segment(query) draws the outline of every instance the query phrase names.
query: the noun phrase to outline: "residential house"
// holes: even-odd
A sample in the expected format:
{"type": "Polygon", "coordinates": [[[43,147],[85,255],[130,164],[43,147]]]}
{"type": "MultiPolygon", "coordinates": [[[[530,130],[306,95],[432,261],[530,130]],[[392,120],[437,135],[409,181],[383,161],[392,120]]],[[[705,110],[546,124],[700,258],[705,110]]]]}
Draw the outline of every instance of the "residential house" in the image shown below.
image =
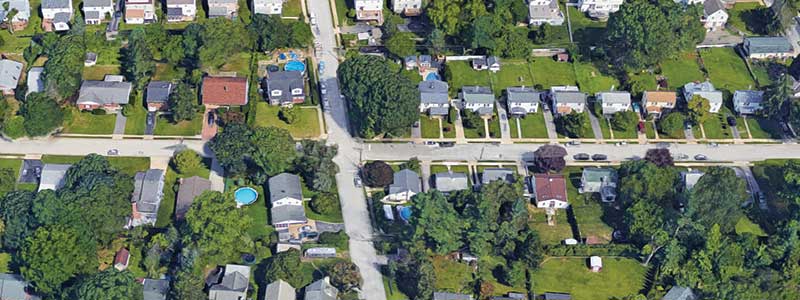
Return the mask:
{"type": "Polygon", "coordinates": [[[127,269],[130,259],[130,254],[129,250],[125,248],[120,248],[115,254],[114,263],[113,267],[119,271],[122,271],[126,269],[127,269]]]}
{"type": "Polygon", "coordinates": [[[356,20],[363,21],[375,21],[378,23],[383,23],[383,0],[351,0],[354,1],[354,6],[356,13],[356,20]]]}
{"type": "Polygon", "coordinates": [[[84,80],[81,85],[79,92],[79,96],[76,102],[79,109],[86,110],[103,109],[110,113],[114,113],[120,110],[122,105],[129,103],[129,99],[132,88],[132,83],[119,81],[116,77],[107,75],[103,81],[88,80],[84,80]]]}
{"type": "Polygon", "coordinates": [[[706,0],[703,4],[704,8],[703,12],[703,16],[701,17],[701,21],[708,32],[709,31],[714,31],[722,29],[726,25],[729,15],[726,11],[725,6],[723,2],[719,0],[706,0]]]}
{"type": "Polygon", "coordinates": [[[684,171],[680,172],[681,177],[683,182],[683,187],[685,191],[690,191],[696,184],[705,173],[701,171],[697,170],[692,170],[688,171],[684,171]]]}
{"type": "Polygon", "coordinates": [[[572,300],[571,294],[567,293],[549,292],[545,292],[543,295],[542,299],[545,300],[572,300]]]}
{"type": "Polygon", "coordinates": [[[691,288],[687,287],[679,286],[673,286],[661,300],[697,300],[699,299],[694,293],[691,288]]]}
{"type": "Polygon", "coordinates": [[[447,292],[434,292],[433,299],[434,300],[472,300],[474,299],[472,295],[466,294],[455,293],[447,292]]]}
{"type": "Polygon", "coordinates": [[[495,56],[490,56],[488,57],[487,57],[486,61],[489,71],[493,72],[497,73],[496,72],[500,71],[501,66],[499,57],[495,56]]]}
{"type": "Polygon", "coordinates": [[[506,88],[506,103],[508,111],[512,116],[523,117],[529,113],[534,113],[538,112],[539,104],[541,97],[541,93],[532,88],[523,86],[521,87],[510,87],[506,88]]]}
{"type": "Polygon", "coordinates": [[[602,202],[613,202],[617,196],[618,176],[616,170],[609,168],[593,168],[584,168],[582,174],[581,181],[581,185],[579,189],[579,193],[599,193],[602,202]]]}
{"type": "Polygon", "coordinates": [[[51,190],[55,191],[61,188],[64,184],[64,180],[67,172],[71,165],[67,164],[45,164],[42,169],[40,178],[39,182],[38,191],[47,190],[51,190]]]}
{"type": "Polygon", "coordinates": [[[677,97],[675,92],[669,91],[646,91],[643,93],[642,102],[643,106],[645,106],[645,110],[648,114],[652,114],[659,118],[664,112],[669,111],[675,107],[677,101],[677,97]]]}
{"type": "Polygon", "coordinates": [[[280,15],[282,12],[283,5],[286,0],[253,0],[253,9],[255,14],[276,15],[280,15]]]}
{"type": "Polygon", "coordinates": [[[41,2],[42,20],[42,27],[46,32],[57,31],[65,31],[69,29],[69,23],[73,16],[73,6],[71,0],[44,0],[41,2]]]}
{"type": "Polygon", "coordinates": [[[9,23],[10,23],[12,31],[17,31],[25,29],[27,26],[31,15],[30,6],[29,0],[0,0],[0,20],[6,21],[9,11],[16,10],[16,14],[12,18],[9,23]],[[4,5],[8,2],[8,11],[5,10],[4,5]]]}
{"type": "Polygon", "coordinates": [[[404,15],[405,16],[417,16],[421,14],[422,6],[422,0],[392,0],[392,9],[395,13],[404,15]]]}
{"type": "Polygon", "coordinates": [[[269,103],[272,105],[290,106],[294,104],[302,104],[305,100],[305,83],[303,75],[300,71],[278,71],[276,72],[270,72],[267,78],[264,79],[266,87],[266,91],[269,103]]]}
{"type": "Polygon", "coordinates": [[[463,108],[467,109],[484,116],[493,114],[495,98],[491,88],[483,86],[462,86],[461,98],[463,102],[463,108]]]}
{"type": "Polygon", "coordinates": [[[144,278],[142,282],[143,286],[143,296],[142,300],[166,300],[169,293],[170,288],[170,284],[169,280],[163,279],[156,279],[144,278]]]}
{"type": "Polygon", "coordinates": [[[612,115],[618,112],[629,111],[631,104],[631,96],[629,92],[623,91],[611,91],[607,92],[601,92],[596,94],[596,99],[601,103],[602,111],[603,115],[612,115]]]}
{"type": "Polygon", "coordinates": [[[249,87],[247,78],[241,77],[216,77],[208,76],[203,79],[201,92],[202,102],[207,108],[214,108],[224,106],[242,106],[248,104],[248,99],[249,87]]]}
{"type": "Polygon", "coordinates": [[[330,278],[326,276],[322,279],[316,281],[305,287],[305,291],[304,300],[338,300],[338,289],[330,283],[330,278]]]}
{"type": "Polygon", "coordinates": [[[415,195],[422,192],[421,183],[419,176],[416,172],[408,169],[404,169],[393,174],[393,183],[389,185],[389,190],[386,196],[381,200],[384,202],[396,204],[401,204],[407,202],[415,195]]]}
{"type": "Polygon", "coordinates": [[[295,288],[288,283],[280,279],[268,284],[266,288],[264,300],[296,300],[296,292],[295,288]]]}
{"type": "Polygon", "coordinates": [[[230,19],[235,19],[238,17],[238,13],[239,5],[237,0],[207,0],[208,8],[208,18],[224,17],[230,19]]]}
{"type": "Polygon", "coordinates": [[[417,68],[418,65],[417,60],[417,56],[415,55],[409,55],[411,56],[406,56],[404,59],[404,63],[406,70],[410,70],[409,71],[414,69],[417,68]]]}
{"type": "Polygon", "coordinates": [[[526,294],[520,293],[510,292],[503,296],[494,296],[489,299],[493,300],[526,300],[527,298],[526,294]]]}
{"type": "Polygon", "coordinates": [[[471,60],[471,65],[474,70],[488,70],[488,65],[485,57],[479,57],[471,60]]]}
{"type": "Polygon", "coordinates": [[[444,116],[448,115],[450,106],[448,92],[449,86],[446,82],[438,80],[432,80],[428,81],[422,81],[418,84],[418,88],[420,95],[420,103],[419,108],[421,114],[426,112],[431,116],[444,116]]]}
{"type": "Polygon", "coordinates": [[[556,209],[563,209],[569,206],[566,187],[566,180],[563,175],[557,174],[542,173],[540,174],[534,174],[531,178],[531,186],[533,189],[537,207],[551,210],[556,209]]]}
{"type": "Polygon", "coordinates": [[[167,12],[166,17],[168,22],[189,22],[194,20],[196,16],[197,10],[196,4],[195,0],[166,0],[167,12]]]}
{"type": "Polygon", "coordinates": [[[755,90],[735,90],[733,97],[733,103],[734,109],[738,114],[743,115],[751,115],[756,113],[762,109],[762,104],[764,100],[764,92],[755,90]]]}
{"type": "Polygon", "coordinates": [[[579,11],[587,13],[591,17],[599,19],[607,19],[611,13],[618,11],[620,7],[624,2],[624,0],[579,0],[578,5],[579,11]]]}
{"type": "Polygon", "coordinates": [[[175,221],[183,220],[185,216],[192,204],[194,199],[206,191],[211,190],[212,184],[210,180],[196,176],[194,176],[187,178],[183,178],[179,180],[180,184],[176,199],[175,212],[175,221]]]}
{"type": "Polygon", "coordinates": [[[21,73],[22,73],[23,65],[22,63],[7,59],[2,59],[0,62],[0,89],[3,95],[14,95],[14,91],[18,84],[21,73]]]}
{"type": "Polygon", "coordinates": [[[168,102],[172,89],[173,85],[171,82],[163,81],[150,81],[146,88],[146,99],[148,111],[154,112],[155,111],[164,110],[168,109],[168,102]]]}
{"type": "Polygon", "coordinates": [[[573,112],[580,113],[584,113],[586,102],[586,94],[579,91],[577,87],[573,86],[552,86],[550,92],[551,108],[552,112],[559,115],[564,114],[568,114],[573,112]]]}
{"type": "Polygon", "coordinates": [[[158,212],[163,196],[163,192],[165,172],[159,169],[150,169],[144,172],[137,172],[134,178],[134,189],[131,201],[132,205],[132,214],[128,226],[133,227],[144,225],[155,225],[157,218],[158,212]]]}
{"type": "Polygon", "coordinates": [[[86,24],[96,25],[101,23],[108,16],[110,17],[114,12],[114,6],[112,0],[84,0],[83,5],[84,19],[86,24]]]}
{"type": "Polygon", "coordinates": [[[690,101],[695,95],[699,96],[708,100],[710,105],[709,112],[713,113],[717,113],[721,109],[723,102],[723,96],[722,92],[716,90],[712,83],[709,80],[704,82],[692,82],[685,84],[683,88],[684,92],[684,98],[686,102],[690,101]]]}
{"type": "Polygon", "coordinates": [[[27,87],[26,96],[31,93],[36,92],[44,92],[44,83],[43,79],[41,75],[43,71],[43,67],[33,67],[29,69],[27,76],[27,87]]]}
{"type": "Polygon", "coordinates": [[[679,3],[685,5],[692,5],[697,4],[701,4],[706,0],[672,0],[676,3],[679,3]]]}
{"type": "Polygon", "coordinates": [[[282,173],[272,177],[268,181],[268,186],[269,190],[271,207],[270,211],[272,224],[279,230],[287,230],[290,225],[295,224],[304,224],[308,222],[303,205],[303,200],[302,189],[299,176],[287,173],[282,173]]]}
{"type": "Polygon", "coordinates": [[[529,25],[538,26],[545,23],[556,26],[562,25],[564,22],[564,16],[559,7],[558,0],[528,0],[529,18],[529,25]]]}
{"type": "Polygon", "coordinates": [[[589,265],[592,272],[599,272],[601,271],[603,266],[602,262],[602,258],[598,256],[591,256],[589,260],[589,265]]]}
{"type": "Polygon", "coordinates": [[[775,36],[771,37],[745,37],[742,46],[742,48],[748,57],[752,59],[786,58],[793,56],[794,52],[792,46],[787,38],[782,36],[775,36]]]}
{"type": "Polygon", "coordinates": [[[229,264],[224,267],[224,272],[220,281],[212,283],[208,291],[208,300],[242,300],[246,299],[249,286],[250,276],[250,266],[229,264]]]}
{"type": "Polygon", "coordinates": [[[157,18],[155,10],[154,0],[125,0],[125,22],[129,24],[137,24],[154,23],[157,18]]]}
{"type": "Polygon", "coordinates": [[[469,188],[469,180],[467,174],[463,173],[455,172],[449,171],[451,172],[442,172],[434,174],[434,181],[436,189],[443,193],[448,193],[457,191],[461,190],[465,190],[469,188]]]}
{"type": "Polygon", "coordinates": [[[485,168],[481,175],[481,184],[484,185],[488,184],[494,181],[502,180],[508,183],[514,183],[514,170],[509,168],[485,168]]]}
{"type": "Polygon", "coordinates": [[[41,298],[31,293],[32,289],[24,279],[22,276],[15,274],[0,273],[0,299],[7,300],[41,300],[41,298]]]}
{"type": "Polygon", "coordinates": [[[335,258],[336,256],[336,248],[328,247],[315,247],[307,249],[304,253],[305,258],[335,258]]]}

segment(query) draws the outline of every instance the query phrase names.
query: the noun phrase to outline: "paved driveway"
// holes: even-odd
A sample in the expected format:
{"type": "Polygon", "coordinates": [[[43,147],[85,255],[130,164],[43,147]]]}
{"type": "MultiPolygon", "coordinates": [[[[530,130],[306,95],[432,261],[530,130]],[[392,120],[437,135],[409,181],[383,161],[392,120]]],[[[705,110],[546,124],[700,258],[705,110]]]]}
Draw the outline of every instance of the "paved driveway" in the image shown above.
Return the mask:
{"type": "Polygon", "coordinates": [[[115,135],[122,135],[125,133],[125,129],[127,118],[122,114],[121,109],[116,115],[115,125],[113,133],[115,135]]]}
{"type": "Polygon", "coordinates": [[[588,114],[593,133],[594,137],[597,139],[602,139],[603,137],[600,122],[606,122],[606,121],[603,116],[598,117],[594,115],[595,114],[591,112],[587,112],[588,114]]]}
{"type": "Polygon", "coordinates": [[[155,126],[157,121],[156,114],[155,112],[148,112],[146,118],[145,123],[146,121],[145,133],[143,134],[148,135],[153,135],[155,126]]]}

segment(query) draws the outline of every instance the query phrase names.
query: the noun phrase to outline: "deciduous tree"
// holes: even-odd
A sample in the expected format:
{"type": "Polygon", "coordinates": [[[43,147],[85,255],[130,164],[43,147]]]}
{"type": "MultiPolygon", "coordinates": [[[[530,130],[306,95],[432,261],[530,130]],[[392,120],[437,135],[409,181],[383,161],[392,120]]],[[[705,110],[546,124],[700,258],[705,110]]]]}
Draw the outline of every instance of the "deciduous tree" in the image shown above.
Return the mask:
{"type": "Polygon", "coordinates": [[[400,58],[403,58],[407,56],[417,54],[416,43],[414,34],[410,32],[400,32],[393,35],[384,43],[389,52],[400,58]]]}
{"type": "Polygon", "coordinates": [[[336,195],[327,193],[316,193],[312,198],[310,205],[311,209],[317,213],[325,215],[332,214],[340,211],[340,206],[338,198],[336,195]]]}
{"type": "Polygon", "coordinates": [[[89,273],[97,269],[97,260],[95,250],[95,244],[89,236],[80,233],[76,230],[65,226],[54,226],[50,227],[40,227],[28,238],[19,256],[23,264],[20,270],[22,276],[33,284],[37,291],[47,295],[53,295],[60,290],[62,284],[71,279],[76,275],[89,273]]]}
{"type": "Polygon", "coordinates": [[[123,51],[124,55],[123,64],[123,71],[127,78],[136,85],[138,89],[142,89],[155,71],[155,61],[151,50],[147,40],[147,34],[144,29],[138,28],[132,31],[129,40],[128,47],[123,51]]]}
{"type": "Polygon", "coordinates": [[[173,159],[173,163],[179,173],[189,174],[198,170],[203,167],[202,159],[198,153],[190,149],[186,149],[179,152],[174,155],[173,159]]]}
{"type": "Polygon", "coordinates": [[[559,172],[566,166],[566,162],[564,158],[567,154],[566,150],[562,147],[554,145],[542,145],[534,153],[534,167],[540,172],[559,172]]]}
{"type": "Polygon", "coordinates": [[[565,134],[572,138],[577,138],[584,137],[585,133],[585,126],[587,117],[586,117],[585,113],[570,112],[572,113],[562,115],[557,119],[558,123],[565,134]]]}
{"type": "Polygon", "coordinates": [[[195,90],[184,83],[175,84],[171,93],[170,93],[168,101],[169,107],[172,112],[172,120],[177,123],[178,121],[191,120],[195,118],[200,108],[197,101],[195,90]]]}
{"type": "Polygon", "coordinates": [[[458,249],[463,245],[461,238],[465,225],[462,219],[453,207],[441,193],[437,191],[418,194],[413,198],[414,205],[412,207],[414,216],[411,220],[411,225],[413,228],[413,235],[416,240],[422,240],[429,244],[432,250],[438,254],[445,254],[458,249]]]}
{"type": "Polygon", "coordinates": [[[688,103],[688,110],[687,112],[690,119],[696,124],[702,124],[709,119],[710,115],[709,108],[710,110],[710,105],[709,100],[702,97],[696,94],[688,103]]]}
{"type": "Polygon", "coordinates": [[[363,281],[360,275],[358,267],[353,263],[349,261],[343,261],[335,264],[330,268],[329,273],[331,280],[331,284],[338,288],[339,290],[344,291],[349,290],[355,287],[360,287],[363,281]]]}
{"type": "Polygon", "coordinates": [[[77,287],[75,295],[76,299],[87,300],[139,300],[143,299],[142,284],[136,282],[134,275],[129,271],[119,271],[114,268],[109,268],[104,271],[100,272],[82,280],[77,287]]]}
{"type": "Polygon", "coordinates": [[[633,111],[629,110],[630,111],[621,111],[614,114],[611,119],[611,124],[614,130],[623,131],[632,130],[630,129],[635,129],[639,121],[639,117],[637,113],[633,111]]]}
{"type": "Polygon", "coordinates": [[[185,218],[187,223],[188,235],[184,237],[186,242],[196,245],[202,258],[209,262],[224,260],[238,254],[238,246],[247,236],[247,231],[252,221],[250,217],[245,214],[243,210],[237,209],[231,194],[222,194],[218,192],[207,192],[195,199],[185,218]]]}
{"type": "Polygon", "coordinates": [[[746,184],[743,179],[739,178],[731,168],[723,167],[712,167],[701,177],[692,189],[690,193],[688,207],[692,218],[699,224],[703,225],[707,229],[711,228],[713,225],[718,224],[723,232],[732,232],[739,219],[743,214],[741,207],[747,197],[746,184]]]}
{"type": "Polygon", "coordinates": [[[63,111],[59,105],[53,100],[48,97],[43,93],[31,93],[26,98],[20,108],[20,113],[25,119],[24,126],[26,133],[30,136],[43,136],[48,134],[61,125],[63,121],[63,111]]]}
{"type": "Polygon", "coordinates": [[[362,169],[362,173],[364,182],[367,186],[372,187],[384,187],[392,183],[393,179],[393,174],[394,172],[390,166],[386,162],[380,161],[373,161],[364,165],[362,169]]]}
{"type": "Polygon", "coordinates": [[[663,148],[659,148],[657,149],[648,149],[645,156],[645,160],[654,164],[659,167],[671,166],[674,164],[672,156],[669,149],[663,148]]]}
{"type": "Polygon", "coordinates": [[[290,249],[290,250],[278,253],[267,260],[265,268],[265,279],[270,282],[280,279],[285,281],[293,286],[304,286],[312,280],[306,277],[305,273],[301,271],[302,267],[300,259],[300,252],[295,249],[290,249]]]}

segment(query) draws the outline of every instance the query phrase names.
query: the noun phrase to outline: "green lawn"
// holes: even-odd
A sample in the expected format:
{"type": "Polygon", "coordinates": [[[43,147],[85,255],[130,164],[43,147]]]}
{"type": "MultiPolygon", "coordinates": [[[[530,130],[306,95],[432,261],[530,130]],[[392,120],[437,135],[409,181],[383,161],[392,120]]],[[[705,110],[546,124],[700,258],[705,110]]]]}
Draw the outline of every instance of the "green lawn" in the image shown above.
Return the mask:
{"type": "MultiPolygon", "coordinates": [[[[611,128],[609,122],[603,115],[598,115],[600,116],[597,116],[603,136],[605,139],[611,138],[611,128]]],[[[617,136],[617,133],[615,130],[615,138],[623,138],[619,136],[617,136]]],[[[590,110],[590,114],[591,113],[595,112],[592,110],[590,110]]]]}
{"type": "Polygon", "coordinates": [[[263,239],[269,239],[269,237],[274,230],[274,228],[269,225],[268,214],[269,213],[265,198],[264,188],[261,186],[250,186],[255,188],[258,193],[258,197],[257,201],[249,205],[242,207],[245,212],[252,220],[252,224],[248,231],[249,236],[254,240],[263,239]]]}
{"type": "Polygon", "coordinates": [[[494,272],[487,272],[490,270],[495,270],[498,268],[505,268],[510,264],[501,256],[483,256],[479,258],[481,264],[481,268],[486,271],[482,273],[486,275],[486,279],[494,288],[492,294],[496,296],[503,296],[510,292],[524,293],[526,289],[524,285],[515,287],[506,285],[500,282],[500,281],[496,276],[494,272]]]}
{"type": "Polygon", "coordinates": [[[171,117],[162,115],[157,118],[154,130],[154,135],[179,136],[192,136],[199,135],[202,129],[202,123],[203,121],[202,112],[199,112],[191,121],[181,121],[175,124],[171,123],[171,117]]]}
{"type": "Polygon", "coordinates": [[[534,76],[534,83],[542,85],[542,89],[548,89],[552,86],[565,85],[576,85],[576,80],[575,73],[570,63],[566,62],[557,62],[549,57],[537,57],[531,64],[531,69],[534,76]]]}
{"type": "Polygon", "coordinates": [[[443,133],[444,138],[455,138],[456,136],[455,125],[456,124],[447,122],[447,118],[445,118],[442,123],[442,127],[443,133]]]}
{"type": "Polygon", "coordinates": [[[718,114],[714,114],[703,123],[703,128],[708,139],[732,139],[733,135],[731,130],[726,121],[725,116],[726,116],[727,108],[722,108],[718,114]]]}
{"type": "Polygon", "coordinates": [[[646,137],[649,139],[655,139],[656,137],[654,124],[651,122],[646,122],[645,125],[646,133],[646,137]]]}
{"type": "Polygon", "coordinates": [[[591,63],[576,62],[574,65],[576,78],[581,91],[586,93],[593,94],[598,92],[611,90],[612,87],[619,88],[620,84],[616,78],[608,74],[605,74],[599,70],[596,66],[591,63]]]}
{"type": "Polygon", "coordinates": [[[747,124],[749,127],[752,138],[757,139],[778,139],[782,138],[781,131],[778,124],[775,121],[758,117],[748,117],[746,120],[747,124]]]}
{"type": "Polygon", "coordinates": [[[636,294],[643,287],[646,270],[639,262],[631,259],[603,257],[603,271],[596,273],[591,272],[587,266],[587,258],[583,257],[573,258],[550,258],[541,264],[540,269],[534,271],[532,278],[535,293],[554,292],[569,292],[574,300],[588,300],[618,298],[636,294]]]}
{"type": "MultiPolygon", "coordinates": [[[[605,242],[611,242],[613,229],[603,221],[605,218],[610,219],[615,219],[611,215],[604,216],[604,210],[598,198],[593,194],[579,194],[578,191],[580,184],[582,173],[582,168],[578,167],[569,167],[564,170],[564,174],[567,179],[567,188],[568,198],[575,216],[581,237],[585,238],[589,236],[594,236],[605,242]]],[[[609,214],[614,211],[609,209],[609,214]]]]}
{"type": "Polygon", "coordinates": [[[735,225],[735,232],[740,235],[747,233],[749,233],[759,237],[766,237],[767,235],[761,227],[757,224],[752,222],[749,218],[745,217],[741,217],[735,225]]]}
{"type": "Polygon", "coordinates": [[[169,81],[178,80],[182,78],[181,74],[176,70],[174,66],[169,64],[163,63],[156,63],[156,68],[153,80],[169,81]]]}
{"type": "Polygon", "coordinates": [[[145,108],[143,102],[143,94],[137,93],[134,98],[134,103],[132,103],[132,108],[126,117],[127,118],[125,126],[125,134],[140,135],[144,134],[146,125],[147,110],[145,108]]]}
{"type": "Polygon", "coordinates": [[[276,106],[272,106],[265,102],[259,102],[257,105],[257,112],[255,125],[265,127],[272,126],[289,130],[293,137],[298,139],[303,138],[314,138],[320,136],[320,123],[316,109],[308,108],[298,108],[297,119],[294,124],[288,124],[280,119],[278,115],[281,107],[276,106]]]}
{"type": "Polygon", "coordinates": [[[41,23],[40,6],[41,0],[29,0],[30,16],[28,22],[28,24],[25,29],[18,31],[13,34],[9,33],[8,30],[4,30],[0,31],[0,37],[4,42],[0,47],[0,51],[14,53],[22,53],[24,49],[30,45],[31,37],[36,33],[42,33],[41,23]]]}
{"type": "Polygon", "coordinates": [[[179,186],[178,180],[181,178],[186,178],[194,176],[198,176],[202,178],[208,178],[210,173],[208,166],[204,165],[203,168],[191,173],[183,174],[179,173],[170,165],[165,174],[165,182],[163,190],[163,197],[159,208],[158,215],[155,227],[160,228],[165,228],[172,224],[174,217],[174,213],[176,202],[177,191],[179,186]]]}
{"type": "Polygon", "coordinates": [[[508,60],[503,62],[501,70],[495,73],[491,73],[492,86],[495,96],[499,97],[504,90],[508,87],[517,86],[527,86],[529,87],[534,85],[533,79],[527,62],[523,61],[516,61],[508,60]]]}
{"type": "Polygon", "coordinates": [[[529,210],[530,212],[530,219],[529,224],[538,234],[543,245],[553,245],[560,244],[564,239],[573,238],[572,230],[567,218],[567,213],[563,210],[557,210],[555,225],[551,226],[547,224],[546,214],[544,209],[533,208],[529,210]]]}
{"type": "Polygon", "coordinates": [[[287,17],[297,17],[302,15],[301,1],[304,1],[302,0],[287,0],[283,5],[283,7],[282,16],[287,17]]]}
{"type": "Polygon", "coordinates": [[[383,282],[387,300],[408,300],[409,298],[398,289],[398,284],[387,277],[385,275],[383,278],[383,282]]]}
{"type": "MultiPolygon", "coordinates": [[[[576,43],[586,47],[591,46],[597,46],[605,38],[606,23],[593,20],[584,13],[580,12],[576,6],[568,6],[567,8],[573,33],[573,37],[576,43]]],[[[564,11],[564,7],[562,3],[561,11],[564,11]]],[[[566,27],[564,26],[554,26],[557,27],[566,27]]]]}
{"type": "Polygon", "coordinates": [[[750,30],[747,25],[749,23],[751,27],[754,26],[759,26],[764,24],[755,24],[753,19],[748,17],[748,12],[760,7],[764,7],[760,3],[756,2],[746,2],[742,3],[736,3],[732,9],[728,9],[729,16],[728,20],[728,24],[749,35],[757,35],[750,30]]]}
{"type": "Polygon", "coordinates": [[[733,48],[713,48],[700,50],[700,54],[703,60],[705,66],[708,71],[711,81],[718,90],[726,90],[731,94],[734,90],[747,89],[753,89],[756,85],[747,68],[742,58],[737,54],[733,48]]]}
{"type": "Polygon", "coordinates": [[[439,138],[440,136],[439,122],[437,118],[432,118],[424,114],[420,114],[420,126],[421,134],[422,138],[439,138]]]}
{"type": "MultiPolygon", "coordinates": [[[[523,118],[518,119],[520,123],[523,138],[547,138],[548,136],[547,130],[542,110],[541,109],[534,114],[528,114],[523,118]]],[[[510,125],[512,132],[516,132],[516,127],[510,125]]]]}
{"type": "Polygon", "coordinates": [[[775,65],[785,67],[785,66],[776,62],[768,61],[769,62],[761,61],[751,61],[751,68],[753,72],[759,87],[765,87],[771,85],[773,82],[772,78],[770,78],[769,71],[770,65],[775,65]]]}
{"type": "MultiPolygon", "coordinates": [[[[659,127],[659,132],[660,138],[682,139],[686,138],[685,137],[684,127],[682,126],[676,130],[672,132],[664,132],[662,128],[659,127]]],[[[674,111],[670,113],[678,113],[682,114],[684,113],[676,112],[678,111],[674,111]]],[[[662,115],[662,118],[666,117],[668,115],[662,115]]],[[[695,136],[695,138],[700,138],[700,136],[695,136]]]]}
{"type": "Polygon", "coordinates": [[[667,79],[669,86],[674,89],[680,87],[689,82],[696,81],[702,81],[706,78],[700,69],[697,63],[697,53],[693,51],[679,54],[677,58],[664,60],[661,64],[662,73],[667,79]]]}
{"type": "Polygon", "coordinates": [[[451,96],[455,96],[458,91],[464,86],[469,85],[474,85],[490,87],[491,83],[490,76],[491,72],[487,71],[477,71],[472,68],[469,61],[448,61],[445,67],[445,80],[449,83],[451,96]]]}
{"type": "Polygon", "coordinates": [[[434,286],[437,291],[446,291],[459,293],[463,292],[470,293],[472,292],[471,282],[473,281],[472,274],[472,270],[469,265],[455,261],[449,260],[444,257],[438,256],[432,258],[434,270],[436,280],[434,286]]]}
{"type": "Polygon", "coordinates": [[[221,67],[219,69],[220,72],[236,72],[238,76],[242,76],[247,77],[250,73],[250,64],[251,54],[248,52],[239,52],[241,53],[234,54],[227,59],[225,64],[221,67]]]}
{"type": "Polygon", "coordinates": [[[84,80],[103,80],[106,75],[115,75],[120,74],[120,65],[96,65],[89,67],[84,67],[82,75],[84,80]]]}
{"type": "MultiPolygon", "coordinates": [[[[146,157],[129,157],[113,156],[111,157],[107,157],[110,165],[121,172],[133,176],[138,172],[147,171],[150,167],[150,158],[146,157]]],[[[74,164],[81,160],[84,156],[56,155],[43,155],[41,160],[46,164],[74,164]]]]}
{"type": "Polygon", "coordinates": [[[342,215],[341,210],[331,214],[319,214],[314,211],[310,208],[310,201],[304,201],[304,205],[306,214],[309,219],[317,220],[320,221],[334,223],[343,223],[343,219],[342,215]]]}
{"type": "Polygon", "coordinates": [[[22,159],[18,159],[0,158],[0,169],[12,169],[14,173],[18,175],[22,166],[22,159]]]}
{"type": "Polygon", "coordinates": [[[341,26],[347,25],[351,25],[355,23],[353,19],[347,17],[347,13],[350,8],[353,4],[353,2],[348,0],[335,0],[336,11],[337,13],[339,24],[341,26]]]}
{"type": "Polygon", "coordinates": [[[499,117],[498,118],[496,111],[494,115],[491,119],[488,120],[489,134],[490,138],[501,138],[501,131],[499,117]]]}
{"type": "Polygon", "coordinates": [[[64,133],[77,134],[112,134],[115,126],[116,115],[112,114],[100,115],[95,115],[90,112],[81,112],[76,109],[67,110],[64,120],[62,132],[64,133]]]}

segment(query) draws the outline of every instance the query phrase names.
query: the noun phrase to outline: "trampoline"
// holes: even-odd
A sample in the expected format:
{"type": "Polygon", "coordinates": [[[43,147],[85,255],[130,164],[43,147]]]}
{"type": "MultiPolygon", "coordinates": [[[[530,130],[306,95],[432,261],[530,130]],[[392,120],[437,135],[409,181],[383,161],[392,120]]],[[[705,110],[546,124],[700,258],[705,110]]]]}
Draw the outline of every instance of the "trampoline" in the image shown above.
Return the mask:
{"type": "Polygon", "coordinates": [[[284,71],[297,71],[301,72],[301,73],[305,71],[305,64],[301,62],[296,60],[291,60],[293,61],[289,61],[284,67],[284,71]]]}
{"type": "Polygon", "coordinates": [[[238,206],[248,205],[253,203],[257,200],[258,194],[256,190],[252,188],[248,187],[241,187],[235,191],[234,196],[238,206]]]}

